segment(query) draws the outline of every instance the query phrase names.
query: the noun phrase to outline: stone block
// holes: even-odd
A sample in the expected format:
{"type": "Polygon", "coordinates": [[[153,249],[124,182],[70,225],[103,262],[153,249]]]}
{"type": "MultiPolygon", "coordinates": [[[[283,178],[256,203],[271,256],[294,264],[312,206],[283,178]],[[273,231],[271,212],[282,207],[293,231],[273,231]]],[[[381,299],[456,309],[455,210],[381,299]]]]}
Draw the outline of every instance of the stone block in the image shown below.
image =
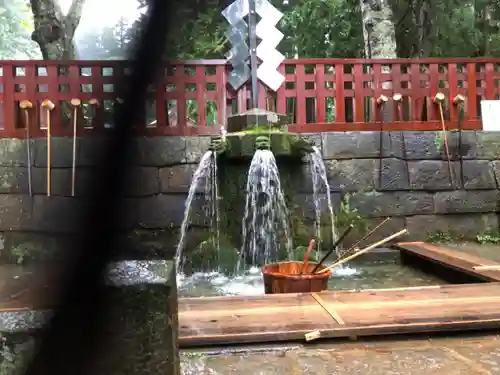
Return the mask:
{"type": "Polygon", "coordinates": [[[461,178],[461,173],[460,162],[451,162],[454,178],[450,178],[449,170],[447,161],[435,160],[423,160],[421,161],[414,161],[408,162],[408,168],[410,187],[416,190],[451,190],[460,186],[461,178]]]}
{"type": "MultiPolygon", "coordinates": [[[[116,260],[173,260],[175,256],[175,252],[178,241],[180,237],[180,232],[179,228],[167,229],[137,229],[121,232],[118,236],[118,245],[116,246],[117,252],[112,256],[116,260]]],[[[202,240],[206,239],[205,228],[199,228],[193,227],[189,228],[185,243],[185,249],[189,250],[197,246],[202,240]]]]}
{"type": "Polygon", "coordinates": [[[456,191],[443,192],[439,192],[434,195],[435,212],[445,214],[472,213],[484,213],[495,212],[498,210],[500,194],[498,190],[473,191],[455,190],[456,191]]]}
{"type": "Polygon", "coordinates": [[[42,232],[58,234],[75,233],[79,232],[85,210],[88,206],[88,201],[82,198],[54,196],[34,196],[33,207],[33,219],[36,224],[37,230],[42,232]]]}
{"type": "Polygon", "coordinates": [[[463,160],[462,163],[462,171],[464,188],[469,190],[482,189],[496,189],[497,185],[496,181],[492,162],[485,160],[463,160]]]}
{"type": "MultiPolygon", "coordinates": [[[[301,216],[299,217],[309,220],[316,220],[316,205],[312,194],[298,194],[293,197],[293,203],[295,206],[295,213],[301,216]]],[[[327,194],[323,193],[318,195],[317,199],[318,213],[322,219],[329,216],[330,214],[327,194]]],[[[332,207],[332,210],[335,214],[339,211],[341,203],[341,193],[330,193],[330,203],[332,207]]],[[[323,225],[328,225],[325,218],[323,225]]]]}
{"type": "Polygon", "coordinates": [[[498,187],[500,187],[500,161],[492,161],[491,163],[496,182],[498,187]]]}
{"type": "Polygon", "coordinates": [[[102,166],[106,161],[105,151],[110,144],[110,138],[112,135],[109,137],[103,136],[99,136],[81,137],[77,138],[77,156],[76,165],[84,167],[95,167],[102,166]]]}
{"type": "Polygon", "coordinates": [[[497,132],[493,132],[477,131],[477,158],[482,159],[493,160],[500,159],[500,134],[497,132]]]}
{"type": "MultiPolygon", "coordinates": [[[[51,168],[71,168],[73,160],[73,142],[72,138],[62,137],[56,137],[51,139],[51,168]]],[[[34,165],[37,167],[47,167],[47,139],[36,139],[34,146],[34,165]]]]}
{"type": "Polygon", "coordinates": [[[28,194],[29,192],[28,167],[0,167],[0,193],[5,194],[17,193],[18,194],[28,194]]]}
{"type": "Polygon", "coordinates": [[[125,190],[124,192],[126,196],[146,196],[158,194],[160,191],[160,186],[159,169],[155,167],[129,167],[126,172],[125,190]]]}
{"type": "MultiPolygon", "coordinates": [[[[27,166],[29,165],[28,161],[27,144],[25,140],[9,138],[2,138],[0,141],[0,166],[6,166],[10,167],[21,166],[27,166]]],[[[31,141],[31,164],[33,163],[34,157],[34,141],[31,141]]]]}
{"type": "Polygon", "coordinates": [[[376,167],[376,160],[372,159],[354,159],[350,160],[329,160],[325,161],[328,180],[332,190],[350,191],[371,190],[374,188],[374,182],[376,167]]]}
{"type": "Polygon", "coordinates": [[[313,142],[316,147],[322,152],[322,133],[301,133],[300,135],[307,140],[313,142]]]}
{"type": "MultiPolygon", "coordinates": [[[[160,186],[161,192],[176,193],[187,193],[190,187],[193,175],[197,168],[197,165],[193,164],[181,164],[168,167],[160,168],[159,170],[160,186]]],[[[200,186],[198,191],[202,191],[203,186],[200,186]]]]}
{"type": "Polygon", "coordinates": [[[25,231],[33,230],[34,226],[33,215],[33,198],[26,195],[0,195],[0,231],[19,230],[27,230],[25,231]]]}
{"type": "Polygon", "coordinates": [[[465,240],[476,240],[477,233],[483,233],[487,231],[494,231],[498,230],[499,221],[497,214],[469,214],[467,215],[461,214],[459,215],[421,215],[411,216],[406,218],[406,225],[410,233],[408,239],[416,241],[425,241],[431,236],[439,232],[449,234],[465,240]]]}
{"type": "Polygon", "coordinates": [[[366,217],[407,216],[405,215],[430,214],[434,212],[434,204],[433,195],[429,193],[419,192],[378,192],[372,191],[370,192],[353,194],[350,201],[351,206],[357,209],[360,215],[366,217]]]}
{"type": "Polygon", "coordinates": [[[382,157],[404,159],[405,155],[404,150],[404,139],[403,132],[388,132],[384,131],[382,134],[382,157]]]}
{"type": "Polygon", "coordinates": [[[134,139],[132,149],[132,163],[135,165],[160,167],[178,164],[186,162],[186,151],[187,143],[185,137],[170,136],[168,137],[142,137],[134,139]]]}
{"type": "MultiPolygon", "coordinates": [[[[185,207],[186,195],[180,194],[164,194],[150,197],[126,199],[126,205],[124,213],[126,218],[123,224],[131,229],[136,228],[152,229],[179,228],[185,215],[185,207]]],[[[190,225],[203,227],[209,225],[209,221],[206,213],[206,201],[202,195],[196,195],[193,200],[190,212],[191,218],[190,225]]]]}
{"type": "MultiPolygon", "coordinates": [[[[56,196],[71,196],[71,169],[67,168],[58,168],[51,170],[51,195],[56,196]]],[[[38,168],[36,167],[32,169],[33,189],[34,194],[38,194],[45,195],[47,192],[47,168],[38,168]]],[[[81,173],[77,172],[77,176],[81,173]]],[[[76,183],[75,186],[76,189],[76,183]]]]}
{"type": "Polygon", "coordinates": [[[186,145],[185,158],[185,163],[199,163],[202,157],[208,151],[210,144],[211,140],[211,136],[191,136],[185,138],[186,145]]]}
{"type": "Polygon", "coordinates": [[[39,265],[44,262],[52,262],[60,260],[57,255],[63,254],[67,254],[68,249],[71,249],[74,244],[74,236],[69,236],[48,234],[23,231],[8,231],[3,233],[3,244],[4,248],[0,250],[0,261],[4,264],[18,264],[29,265],[35,263],[39,265]]]}
{"type": "Polygon", "coordinates": [[[376,161],[375,182],[375,186],[377,190],[387,191],[396,190],[409,190],[409,183],[408,168],[406,163],[404,160],[393,158],[386,158],[376,161]]]}
{"type": "MultiPolygon", "coordinates": [[[[280,175],[282,188],[286,191],[289,191],[291,195],[303,193],[307,193],[312,194],[314,189],[313,184],[312,167],[308,162],[303,164],[298,164],[293,170],[279,166],[280,175]]],[[[318,193],[325,193],[326,189],[325,185],[319,177],[315,184],[318,193]]]]}
{"type": "MultiPolygon", "coordinates": [[[[433,132],[429,131],[413,132],[408,131],[404,133],[404,145],[407,160],[447,160],[444,145],[442,139],[442,132],[433,132]]],[[[469,159],[476,157],[476,132],[464,131],[462,132],[448,132],[447,136],[450,154],[452,160],[469,159]]]]}
{"type": "Polygon", "coordinates": [[[117,263],[112,265],[105,300],[107,305],[106,309],[107,313],[104,317],[102,336],[97,350],[106,354],[93,363],[92,373],[98,375],[116,375],[163,374],[180,375],[180,363],[178,351],[178,305],[175,264],[171,261],[135,261],[137,262],[117,263]]]}
{"type": "MultiPolygon", "coordinates": [[[[145,167],[129,166],[126,171],[124,186],[124,196],[146,196],[158,194],[160,190],[159,173],[158,168],[154,167],[145,167]]],[[[56,168],[51,170],[51,196],[71,196],[72,176],[72,168],[56,168]]],[[[77,167],[75,177],[75,197],[88,197],[91,193],[92,185],[99,176],[100,170],[96,168],[84,167],[77,167]]],[[[35,194],[46,194],[47,190],[47,172],[46,168],[33,168],[33,190],[35,194]]]]}
{"type": "Polygon", "coordinates": [[[322,134],[323,155],[324,159],[344,159],[367,158],[378,158],[380,155],[380,139],[379,132],[329,132],[322,134]]]}

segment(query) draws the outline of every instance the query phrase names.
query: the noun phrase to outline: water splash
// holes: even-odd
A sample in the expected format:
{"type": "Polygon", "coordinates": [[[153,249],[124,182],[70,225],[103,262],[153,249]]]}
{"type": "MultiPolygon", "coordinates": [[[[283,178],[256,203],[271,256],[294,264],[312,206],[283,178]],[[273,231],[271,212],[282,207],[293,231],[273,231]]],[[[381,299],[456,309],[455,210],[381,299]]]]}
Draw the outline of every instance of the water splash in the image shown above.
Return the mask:
{"type": "Polygon", "coordinates": [[[215,228],[215,232],[213,238],[218,250],[219,237],[218,196],[216,157],[215,153],[211,151],[207,151],[202,157],[200,162],[196,170],[193,175],[191,184],[189,188],[188,196],[185,202],[185,207],[183,220],[181,226],[181,233],[176,250],[176,266],[177,272],[182,273],[184,260],[183,252],[186,236],[191,219],[191,208],[193,200],[196,195],[198,189],[204,181],[204,191],[203,193],[207,208],[206,213],[210,220],[213,228],[215,228]]]}
{"type": "Polygon", "coordinates": [[[327,205],[331,223],[332,241],[334,242],[337,240],[338,236],[335,224],[335,217],[332,202],[330,188],[327,177],[325,165],[320,150],[314,145],[313,151],[310,155],[310,163],[313,188],[313,198],[315,210],[315,222],[316,236],[321,244],[321,213],[319,193],[322,187],[326,190],[327,205]]]}
{"type": "Polygon", "coordinates": [[[241,269],[241,261],[245,264],[249,263],[253,265],[267,263],[281,253],[283,238],[285,243],[285,249],[290,257],[292,246],[292,240],[289,235],[288,218],[288,212],[281,186],[279,173],[274,154],[269,150],[257,150],[252,159],[247,178],[245,208],[242,229],[242,245],[238,269],[241,269]]]}

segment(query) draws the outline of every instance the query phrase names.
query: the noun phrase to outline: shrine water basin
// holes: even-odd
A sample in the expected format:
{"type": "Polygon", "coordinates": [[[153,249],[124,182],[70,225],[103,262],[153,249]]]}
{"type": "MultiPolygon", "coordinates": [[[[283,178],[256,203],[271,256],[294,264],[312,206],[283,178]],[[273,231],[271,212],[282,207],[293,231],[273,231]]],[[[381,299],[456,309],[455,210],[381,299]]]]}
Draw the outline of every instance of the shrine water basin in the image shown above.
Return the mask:
{"type": "MultiPolygon", "coordinates": [[[[448,283],[434,275],[425,273],[418,269],[401,264],[399,252],[382,249],[371,254],[367,254],[335,270],[334,274],[329,278],[328,290],[352,290],[409,287],[443,284],[448,283]]],[[[264,293],[264,287],[262,275],[260,268],[254,267],[247,270],[240,275],[230,276],[215,272],[194,273],[188,276],[180,275],[177,280],[180,297],[199,297],[227,295],[260,295],[264,293]]]]}

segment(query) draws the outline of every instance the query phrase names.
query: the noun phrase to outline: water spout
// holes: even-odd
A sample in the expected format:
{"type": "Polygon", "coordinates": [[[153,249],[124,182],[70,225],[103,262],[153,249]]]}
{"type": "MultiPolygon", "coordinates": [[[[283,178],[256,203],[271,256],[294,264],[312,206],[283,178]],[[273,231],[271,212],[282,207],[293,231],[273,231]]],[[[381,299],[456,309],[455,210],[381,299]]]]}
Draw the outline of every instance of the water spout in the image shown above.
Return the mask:
{"type": "Polygon", "coordinates": [[[287,253],[290,257],[292,246],[292,240],[289,235],[288,212],[281,186],[279,172],[274,155],[270,150],[258,149],[252,159],[247,178],[245,210],[242,227],[242,233],[243,237],[240,258],[239,269],[242,261],[254,265],[267,263],[281,253],[283,238],[279,235],[283,235],[287,253]]]}
{"type": "Polygon", "coordinates": [[[330,186],[327,178],[326,169],[320,150],[314,145],[313,151],[310,155],[310,159],[311,175],[313,187],[313,198],[315,209],[315,221],[316,235],[319,240],[321,240],[321,211],[319,193],[322,187],[326,190],[325,192],[327,200],[328,214],[329,212],[332,237],[332,243],[337,240],[338,236],[335,224],[335,219],[331,196],[330,186]]]}
{"type": "Polygon", "coordinates": [[[191,219],[190,213],[193,200],[199,187],[205,181],[204,197],[208,204],[209,208],[207,214],[216,226],[215,241],[219,242],[218,220],[217,187],[216,164],[216,153],[212,151],[207,151],[202,157],[200,162],[196,170],[193,175],[191,184],[189,188],[188,196],[185,202],[184,216],[181,226],[181,233],[176,250],[176,267],[178,272],[182,273],[184,260],[183,252],[186,236],[191,219]]]}

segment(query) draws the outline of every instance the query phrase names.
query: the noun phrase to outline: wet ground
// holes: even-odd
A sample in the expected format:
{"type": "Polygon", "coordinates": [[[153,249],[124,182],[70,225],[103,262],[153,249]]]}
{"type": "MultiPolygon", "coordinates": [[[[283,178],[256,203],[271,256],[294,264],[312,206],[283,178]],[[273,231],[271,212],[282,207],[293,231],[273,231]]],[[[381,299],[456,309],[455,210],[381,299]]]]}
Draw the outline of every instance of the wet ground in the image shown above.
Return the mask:
{"type": "Polygon", "coordinates": [[[300,374],[333,375],[426,375],[479,375],[500,374],[500,335],[480,336],[476,335],[467,337],[421,339],[369,342],[334,343],[311,346],[272,347],[251,349],[247,353],[243,350],[230,353],[211,352],[183,352],[182,357],[182,375],[227,374],[251,375],[300,374]]]}

